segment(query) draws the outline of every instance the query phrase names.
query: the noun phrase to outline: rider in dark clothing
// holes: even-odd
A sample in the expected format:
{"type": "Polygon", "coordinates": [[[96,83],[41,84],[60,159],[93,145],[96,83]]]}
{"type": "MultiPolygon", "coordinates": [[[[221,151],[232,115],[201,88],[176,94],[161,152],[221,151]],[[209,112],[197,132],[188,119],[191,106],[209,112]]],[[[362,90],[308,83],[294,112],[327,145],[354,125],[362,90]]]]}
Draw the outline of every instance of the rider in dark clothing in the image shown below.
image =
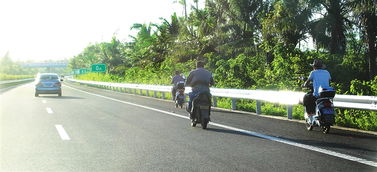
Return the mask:
{"type": "Polygon", "coordinates": [[[175,74],[175,75],[172,79],[171,84],[173,84],[172,91],[172,99],[175,100],[176,96],[177,89],[178,83],[183,82],[185,81],[184,77],[180,75],[180,71],[176,71],[175,74]]]}
{"type": "Polygon", "coordinates": [[[197,69],[191,71],[186,81],[185,86],[191,86],[192,88],[192,92],[189,93],[189,100],[188,104],[187,111],[191,113],[192,106],[192,102],[194,98],[202,92],[210,92],[210,91],[209,87],[215,84],[212,75],[208,70],[204,69],[204,62],[200,61],[199,61],[196,63],[197,69]]]}

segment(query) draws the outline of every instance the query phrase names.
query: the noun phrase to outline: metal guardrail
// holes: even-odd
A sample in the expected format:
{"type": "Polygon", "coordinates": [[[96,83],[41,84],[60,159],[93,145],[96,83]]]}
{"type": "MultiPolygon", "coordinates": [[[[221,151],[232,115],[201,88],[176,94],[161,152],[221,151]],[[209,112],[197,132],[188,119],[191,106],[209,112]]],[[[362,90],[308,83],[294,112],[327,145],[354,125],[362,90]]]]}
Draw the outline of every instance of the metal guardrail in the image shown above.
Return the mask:
{"type": "MultiPolygon", "coordinates": [[[[216,107],[217,105],[216,97],[224,97],[232,99],[232,110],[236,110],[237,99],[245,99],[256,100],[256,113],[261,115],[261,101],[282,104],[287,106],[287,115],[289,119],[292,119],[293,106],[301,103],[305,93],[302,92],[284,91],[252,90],[234,89],[210,88],[213,99],[213,106],[216,107]]],[[[147,91],[147,96],[149,96],[149,91],[154,91],[154,97],[156,97],[156,92],[162,92],[162,98],[165,98],[165,92],[171,93],[172,86],[151,85],[139,84],[133,84],[115,83],[103,82],[89,81],[77,80],[69,78],[67,80],[78,83],[120,91],[137,94],[137,89],[141,95],[143,89],[147,91]]],[[[336,95],[334,99],[334,107],[367,110],[377,111],[377,96],[365,96],[343,95],[336,95]]],[[[189,93],[191,90],[191,88],[186,86],[185,93],[189,93]]]]}

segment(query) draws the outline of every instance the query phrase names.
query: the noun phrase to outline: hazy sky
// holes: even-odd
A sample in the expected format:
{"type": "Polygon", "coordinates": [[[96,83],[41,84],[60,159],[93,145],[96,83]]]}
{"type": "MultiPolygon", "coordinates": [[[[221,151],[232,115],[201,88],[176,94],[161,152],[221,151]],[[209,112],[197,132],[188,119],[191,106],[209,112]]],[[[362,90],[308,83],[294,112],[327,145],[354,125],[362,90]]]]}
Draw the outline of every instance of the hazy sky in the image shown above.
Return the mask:
{"type": "Polygon", "coordinates": [[[170,15],[176,12],[181,17],[183,8],[172,0],[0,0],[0,57],[2,57],[9,51],[10,57],[14,60],[32,60],[61,59],[70,58],[79,53],[90,43],[109,41],[115,32],[118,38],[123,41],[128,39],[128,35],[135,33],[129,30],[134,23],[139,23],[160,22],[159,17],[170,19],[170,15]]]}

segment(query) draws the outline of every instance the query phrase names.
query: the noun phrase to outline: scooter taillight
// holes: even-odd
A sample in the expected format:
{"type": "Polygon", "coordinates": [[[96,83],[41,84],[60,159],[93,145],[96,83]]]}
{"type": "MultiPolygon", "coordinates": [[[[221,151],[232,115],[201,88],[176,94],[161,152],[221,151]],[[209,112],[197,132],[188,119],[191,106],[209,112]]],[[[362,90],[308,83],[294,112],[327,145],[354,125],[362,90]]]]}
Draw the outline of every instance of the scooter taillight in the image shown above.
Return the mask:
{"type": "Polygon", "coordinates": [[[324,107],[331,107],[331,102],[329,101],[327,101],[323,103],[324,107]]]}

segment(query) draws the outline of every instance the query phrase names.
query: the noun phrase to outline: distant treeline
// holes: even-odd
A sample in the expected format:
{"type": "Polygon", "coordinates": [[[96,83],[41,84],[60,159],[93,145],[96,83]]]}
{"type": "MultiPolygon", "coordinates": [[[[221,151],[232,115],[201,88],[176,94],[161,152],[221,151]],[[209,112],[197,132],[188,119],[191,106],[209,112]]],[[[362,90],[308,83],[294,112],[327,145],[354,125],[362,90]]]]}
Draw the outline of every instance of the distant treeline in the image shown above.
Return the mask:
{"type": "MultiPolygon", "coordinates": [[[[32,61],[25,62],[17,61],[13,61],[8,52],[4,56],[0,57],[0,80],[18,79],[25,78],[29,78],[34,76],[39,72],[53,72],[61,74],[66,74],[70,72],[71,71],[67,68],[48,68],[44,67],[36,68],[29,68],[23,67],[23,64],[28,63],[35,63],[32,61]]],[[[47,62],[67,62],[67,60],[47,60],[49,61],[44,61],[47,62]]],[[[42,63],[44,62],[39,62],[42,63]]]]}

